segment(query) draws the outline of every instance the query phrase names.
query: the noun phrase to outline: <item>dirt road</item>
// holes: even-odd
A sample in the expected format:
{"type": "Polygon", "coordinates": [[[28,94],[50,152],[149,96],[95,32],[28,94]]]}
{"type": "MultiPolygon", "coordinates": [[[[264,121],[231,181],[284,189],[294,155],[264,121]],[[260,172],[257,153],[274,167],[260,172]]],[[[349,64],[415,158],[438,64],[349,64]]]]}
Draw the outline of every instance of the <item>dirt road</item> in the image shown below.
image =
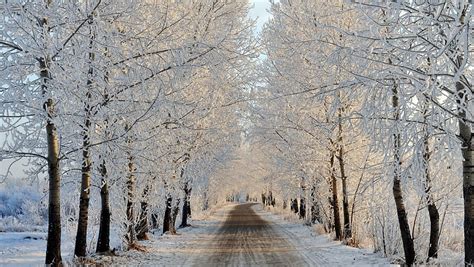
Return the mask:
{"type": "Polygon", "coordinates": [[[227,218],[224,223],[217,232],[215,237],[211,242],[207,244],[207,248],[214,253],[206,258],[201,258],[195,262],[195,266],[306,266],[311,264],[306,262],[305,258],[296,251],[291,243],[279,234],[274,228],[271,223],[263,219],[252,209],[253,203],[236,205],[229,213],[227,218]]]}

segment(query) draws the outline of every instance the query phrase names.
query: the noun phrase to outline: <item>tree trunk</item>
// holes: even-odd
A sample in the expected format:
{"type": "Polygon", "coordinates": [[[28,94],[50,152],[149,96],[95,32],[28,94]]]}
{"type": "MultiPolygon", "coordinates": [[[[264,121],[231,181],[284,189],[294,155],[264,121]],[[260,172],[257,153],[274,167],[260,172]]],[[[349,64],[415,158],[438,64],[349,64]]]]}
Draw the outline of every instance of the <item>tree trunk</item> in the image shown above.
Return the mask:
{"type": "MultiPolygon", "coordinates": [[[[343,160],[340,159],[340,168],[342,180],[343,203],[343,211],[344,229],[343,233],[344,235],[344,239],[348,239],[352,238],[352,228],[350,220],[349,204],[348,200],[347,179],[344,172],[344,165],[343,160]]],[[[343,152],[341,152],[340,153],[341,158],[343,152]]],[[[341,148],[340,147],[340,151],[343,149],[341,148]]]]}
{"type": "MultiPolygon", "coordinates": [[[[464,160],[463,163],[463,186],[464,208],[464,222],[465,250],[465,264],[474,264],[474,166],[474,145],[471,138],[466,145],[463,145],[462,152],[464,160]]],[[[466,128],[468,127],[466,124],[466,128]]]]}
{"type": "MultiPolygon", "coordinates": [[[[134,206],[135,190],[135,170],[132,153],[133,152],[129,151],[129,161],[128,166],[129,172],[127,182],[127,203],[126,208],[127,208],[126,212],[127,216],[127,228],[126,239],[129,246],[133,245],[136,241],[135,222],[134,206]]],[[[131,144],[131,140],[127,141],[131,144]]]]}
{"type": "MultiPolygon", "coordinates": [[[[400,149],[401,143],[400,139],[400,135],[398,132],[393,135],[394,139],[394,171],[393,194],[396,206],[400,230],[404,249],[405,257],[406,264],[410,266],[414,263],[415,255],[414,245],[413,240],[411,236],[408,220],[403,198],[400,179],[401,173],[401,160],[400,149]]],[[[393,95],[392,98],[392,106],[394,111],[394,117],[395,123],[398,123],[400,119],[399,102],[397,85],[395,83],[392,90],[393,95]]]]}
{"type": "MultiPolygon", "coordinates": [[[[109,184],[109,180],[107,170],[106,159],[108,155],[109,150],[105,150],[107,151],[103,156],[102,164],[99,165],[99,172],[101,176],[101,189],[100,187],[101,205],[100,224],[96,252],[97,253],[104,253],[110,251],[110,236],[111,216],[110,201],[109,184]]],[[[109,101],[108,87],[109,83],[109,73],[110,72],[106,71],[104,77],[104,81],[106,85],[104,89],[103,102],[106,103],[109,101]]],[[[103,141],[109,140],[111,137],[109,129],[109,120],[107,115],[104,120],[104,136],[103,141]]],[[[108,55],[106,47],[105,51],[105,55],[108,55]]]]}
{"type": "Polygon", "coordinates": [[[159,222],[158,217],[159,217],[157,213],[152,213],[151,216],[152,229],[158,229],[159,227],[159,222]]]}
{"type": "Polygon", "coordinates": [[[82,171],[81,190],[80,195],[79,214],[75,246],[75,250],[74,254],[78,257],[86,257],[87,239],[88,215],[90,196],[91,170],[90,153],[89,149],[90,141],[88,131],[89,133],[90,123],[89,117],[86,117],[84,133],[83,134],[83,153],[82,171]]]}
{"type": "MultiPolygon", "coordinates": [[[[191,190],[192,190],[189,186],[189,182],[186,182],[183,189],[184,193],[185,193],[183,206],[182,211],[182,221],[180,227],[181,228],[183,228],[189,226],[188,222],[188,218],[191,214],[191,208],[190,204],[191,190]]],[[[247,199],[249,198],[247,194],[247,199]]]]}
{"type": "Polygon", "coordinates": [[[401,183],[399,178],[395,178],[393,186],[393,193],[396,205],[398,218],[404,249],[406,264],[410,266],[414,263],[415,254],[413,240],[411,236],[406,210],[404,204],[401,187],[401,183]]]}
{"type": "Polygon", "coordinates": [[[169,230],[171,234],[176,234],[176,222],[177,216],[179,212],[179,206],[180,202],[178,198],[176,202],[176,203],[172,209],[172,211],[170,223],[169,230]]]}
{"type": "MultiPolygon", "coordinates": [[[[461,148],[463,159],[463,186],[464,208],[464,237],[465,265],[474,264],[474,143],[472,139],[472,131],[469,125],[466,121],[467,115],[465,109],[468,107],[464,106],[465,107],[460,107],[459,114],[460,117],[459,122],[460,135],[462,140],[462,148],[461,148]]],[[[465,87],[461,82],[457,82],[456,87],[459,99],[463,99],[467,103],[468,101],[465,96],[465,87]]]]}
{"type": "Polygon", "coordinates": [[[184,201],[182,211],[182,221],[180,225],[180,228],[182,228],[190,226],[188,223],[188,217],[190,213],[190,208],[189,206],[190,202],[188,201],[184,201]]]}
{"type": "MultiPolygon", "coordinates": [[[[82,125],[82,135],[83,139],[82,150],[82,173],[81,186],[79,210],[78,226],[77,230],[75,248],[75,256],[80,257],[85,257],[87,252],[87,239],[88,217],[90,197],[91,172],[90,147],[90,139],[91,121],[92,113],[90,104],[92,99],[92,93],[91,95],[93,80],[92,81],[93,69],[92,65],[95,56],[93,52],[89,52],[89,67],[88,74],[86,98],[84,101],[84,113],[85,111],[84,125],[82,125]]],[[[94,33],[91,25],[89,35],[90,33],[89,50],[92,51],[94,39],[94,33]]],[[[93,18],[92,15],[89,19],[89,25],[93,24],[93,18]]]]}
{"type": "Polygon", "coordinates": [[[299,213],[298,204],[298,202],[296,198],[294,199],[292,199],[291,204],[291,208],[294,213],[297,214],[299,213]]]}
{"type": "Polygon", "coordinates": [[[148,196],[149,188],[147,184],[144,189],[142,195],[142,200],[140,204],[141,212],[140,210],[139,220],[136,229],[137,235],[137,239],[140,240],[146,240],[148,239],[147,234],[149,232],[148,211],[148,196]]]}
{"type": "Polygon", "coordinates": [[[303,176],[301,180],[301,186],[300,184],[301,190],[300,201],[299,214],[299,218],[301,219],[305,219],[306,217],[306,189],[305,180],[303,176]]]}
{"type": "Polygon", "coordinates": [[[428,256],[428,261],[429,259],[430,258],[437,258],[438,254],[439,247],[438,247],[440,232],[439,218],[439,214],[438,210],[436,206],[433,201],[433,204],[428,204],[428,209],[430,220],[430,242],[428,256]]]}
{"type": "Polygon", "coordinates": [[[314,184],[311,188],[311,206],[310,210],[311,214],[311,223],[313,224],[318,223],[322,223],[319,204],[318,204],[316,196],[316,187],[314,184]]]}
{"type": "Polygon", "coordinates": [[[429,101],[425,96],[424,100],[423,115],[423,150],[422,155],[424,172],[425,184],[425,190],[427,205],[430,221],[430,238],[428,256],[427,262],[432,258],[437,258],[439,249],[438,247],[440,231],[439,218],[439,213],[433,198],[431,190],[431,177],[429,169],[430,163],[430,154],[431,154],[429,146],[428,118],[428,109],[429,101]]]}
{"type": "MultiPolygon", "coordinates": [[[[57,131],[52,119],[52,115],[54,112],[54,106],[53,101],[51,98],[46,101],[45,105],[48,115],[48,120],[46,126],[48,153],[48,164],[49,186],[48,215],[48,231],[46,255],[45,264],[50,264],[53,266],[57,266],[62,264],[61,250],[61,221],[60,198],[60,189],[61,185],[60,182],[59,159],[59,143],[57,131]]],[[[47,70],[41,71],[46,73],[47,73],[47,70]]]]}
{"type": "MultiPolygon", "coordinates": [[[[203,208],[201,209],[205,210],[203,211],[208,210],[209,206],[209,200],[207,191],[204,191],[203,194],[203,208]]],[[[207,188],[206,190],[208,190],[207,188]]]]}
{"type": "Polygon", "coordinates": [[[170,231],[171,218],[172,206],[172,198],[170,194],[169,194],[166,200],[165,206],[165,210],[163,222],[163,234],[170,231]]]}
{"type": "Polygon", "coordinates": [[[299,216],[300,219],[305,219],[306,217],[306,201],[305,197],[301,197],[300,199],[299,216]]]}
{"type": "Polygon", "coordinates": [[[334,225],[337,240],[341,240],[342,238],[341,227],[341,223],[339,211],[338,197],[337,182],[335,174],[334,161],[335,155],[334,151],[331,151],[330,160],[330,164],[331,186],[332,195],[331,204],[333,209],[334,225]]]}
{"type": "MultiPolygon", "coordinates": [[[[57,130],[53,120],[55,110],[53,98],[48,95],[48,88],[47,84],[51,77],[49,70],[50,57],[39,58],[41,84],[42,96],[48,99],[42,104],[47,116],[46,125],[46,137],[48,152],[47,158],[48,168],[49,198],[48,196],[48,231],[45,264],[54,266],[58,266],[62,264],[61,249],[61,221],[60,198],[60,193],[61,181],[59,166],[59,140],[57,130]]],[[[45,16],[40,22],[40,25],[43,29],[44,34],[48,34],[49,29],[48,20],[45,16]]],[[[45,45],[47,42],[47,37],[43,35],[45,45]]],[[[46,2],[46,8],[49,8],[50,2],[46,2]]]]}
{"type": "Polygon", "coordinates": [[[338,154],[339,167],[341,178],[342,183],[343,203],[343,215],[344,225],[343,238],[348,239],[352,238],[352,229],[350,220],[349,205],[349,201],[347,185],[347,177],[345,173],[344,150],[343,138],[342,133],[343,135],[342,120],[342,111],[340,107],[338,114],[338,147],[339,145],[338,154]]]}
{"type": "Polygon", "coordinates": [[[110,251],[110,233],[111,213],[110,209],[109,196],[108,181],[107,172],[105,160],[104,159],[100,167],[100,173],[102,177],[100,194],[101,198],[101,206],[100,225],[97,244],[96,253],[102,253],[110,251]]]}
{"type": "MultiPolygon", "coordinates": [[[[48,221],[48,232],[46,256],[45,264],[50,264],[54,266],[61,265],[62,261],[61,252],[61,227],[60,194],[60,189],[61,185],[60,183],[59,160],[59,142],[56,127],[50,118],[49,118],[46,125],[48,152],[48,163],[49,185],[48,221]]],[[[54,111],[54,105],[52,99],[48,99],[44,107],[48,110],[48,118],[54,111]]]]}

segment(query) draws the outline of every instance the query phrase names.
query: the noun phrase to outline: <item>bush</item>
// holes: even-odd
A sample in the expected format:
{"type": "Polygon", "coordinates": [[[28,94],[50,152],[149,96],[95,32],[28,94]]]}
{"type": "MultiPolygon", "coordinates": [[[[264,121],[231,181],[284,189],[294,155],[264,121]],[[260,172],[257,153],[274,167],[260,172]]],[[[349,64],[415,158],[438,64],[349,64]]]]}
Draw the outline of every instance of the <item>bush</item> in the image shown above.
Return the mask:
{"type": "Polygon", "coordinates": [[[0,231],[23,231],[30,226],[41,226],[46,224],[47,220],[47,208],[38,189],[28,185],[20,184],[5,184],[0,190],[0,231]]]}

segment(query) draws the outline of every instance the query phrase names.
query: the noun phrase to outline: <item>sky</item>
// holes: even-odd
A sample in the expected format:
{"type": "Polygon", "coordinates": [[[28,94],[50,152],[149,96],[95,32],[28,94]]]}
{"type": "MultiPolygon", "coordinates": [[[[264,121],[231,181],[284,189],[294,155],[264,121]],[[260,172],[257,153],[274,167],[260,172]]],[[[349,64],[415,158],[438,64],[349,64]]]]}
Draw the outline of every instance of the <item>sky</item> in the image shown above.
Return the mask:
{"type": "Polygon", "coordinates": [[[250,0],[250,2],[253,6],[254,7],[250,10],[249,15],[252,19],[257,19],[257,27],[255,31],[260,32],[264,23],[270,18],[270,13],[267,11],[270,9],[271,3],[270,5],[270,0],[250,0]]]}

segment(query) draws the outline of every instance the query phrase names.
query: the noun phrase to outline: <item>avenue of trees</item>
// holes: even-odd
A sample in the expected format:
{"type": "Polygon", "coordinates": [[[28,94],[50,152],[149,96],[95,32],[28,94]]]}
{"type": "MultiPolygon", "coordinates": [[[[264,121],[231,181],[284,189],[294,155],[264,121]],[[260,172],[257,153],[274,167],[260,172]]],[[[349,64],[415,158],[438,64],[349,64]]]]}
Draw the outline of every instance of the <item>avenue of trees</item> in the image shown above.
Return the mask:
{"type": "MultiPolygon", "coordinates": [[[[81,259],[92,253],[112,253],[111,236],[117,233],[122,241],[122,249],[142,249],[137,241],[148,238],[148,233],[159,228],[168,233],[176,233],[176,227],[186,227],[192,213],[226,201],[250,200],[297,212],[300,219],[350,246],[370,247],[395,261],[409,265],[433,262],[450,252],[465,253],[465,264],[474,264],[474,141],[472,137],[473,111],[473,6],[468,0],[375,1],[282,0],[272,2],[269,19],[257,39],[253,21],[247,17],[251,4],[246,0],[201,0],[179,1],[157,0],[84,0],[78,1],[18,0],[1,2],[0,46],[0,160],[11,163],[10,168],[23,164],[29,178],[47,185],[48,229],[46,264],[61,265],[61,229],[74,229],[74,255],[81,259]]],[[[12,178],[8,167],[0,173],[2,181],[12,178]]]]}

